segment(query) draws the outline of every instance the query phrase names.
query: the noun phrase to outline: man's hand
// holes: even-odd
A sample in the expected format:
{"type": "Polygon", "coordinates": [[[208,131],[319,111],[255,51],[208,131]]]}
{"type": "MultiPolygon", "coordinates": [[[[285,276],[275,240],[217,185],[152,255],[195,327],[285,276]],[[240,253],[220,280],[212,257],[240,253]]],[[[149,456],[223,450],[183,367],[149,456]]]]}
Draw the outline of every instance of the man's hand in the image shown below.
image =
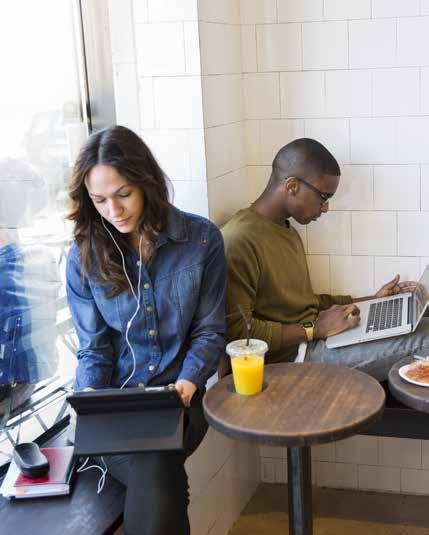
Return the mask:
{"type": "Polygon", "coordinates": [[[187,380],[182,379],[174,383],[177,391],[181,397],[183,403],[185,407],[189,407],[192,398],[197,388],[193,383],[187,380]]]}
{"type": "Polygon", "coordinates": [[[333,305],[328,310],[322,311],[318,314],[315,323],[315,338],[326,338],[340,333],[358,325],[360,321],[360,312],[358,307],[354,304],[347,305],[333,305]]]}
{"type": "Polygon", "coordinates": [[[398,274],[390,281],[381,287],[381,288],[375,295],[376,298],[379,298],[391,296],[401,293],[412,292],[416,288],[417,282],[415,281],[404,281],[400,282],[400,275],[398,274]]]}

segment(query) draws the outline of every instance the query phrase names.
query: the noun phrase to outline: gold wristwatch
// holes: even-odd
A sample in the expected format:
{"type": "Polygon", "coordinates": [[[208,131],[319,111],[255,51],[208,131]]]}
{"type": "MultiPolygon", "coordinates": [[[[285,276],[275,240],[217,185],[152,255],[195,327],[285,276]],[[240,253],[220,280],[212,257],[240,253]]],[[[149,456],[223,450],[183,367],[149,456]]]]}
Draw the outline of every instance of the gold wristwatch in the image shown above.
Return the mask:
{"type": "Polygon", "coordinates": [[[310,321],[306,321],[302,323],[302,327],[304,328],[306,335],[308,343],[309,342],[313,341],[314,337],[314,322],[310,321]]]}

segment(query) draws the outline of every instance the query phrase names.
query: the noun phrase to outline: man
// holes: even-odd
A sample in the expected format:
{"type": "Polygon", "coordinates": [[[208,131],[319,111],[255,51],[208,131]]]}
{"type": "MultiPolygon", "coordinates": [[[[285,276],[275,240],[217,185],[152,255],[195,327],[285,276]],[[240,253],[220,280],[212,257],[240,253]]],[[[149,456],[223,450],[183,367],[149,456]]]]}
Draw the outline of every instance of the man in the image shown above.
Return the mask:
{"type": "Polygon", "coordinates": [[[251,320],[251,337],[267,341],[270,349],[266,361],[274,362],[295,360],[300,342],[308,342],[305,361],[330,362],[345,366],[359,368],[369,373],[379,380],[385,380],[392,364],[404,355],[429,349],[429,322],[422,321],[414,334],[386,339],[334,349],[326,349],[325,338],[356,326],[360,320],[356,302],[375,297],[383,297],[414,290],[416,282],[400,282],[398,275],[384,286],[373,296],[358,298],[347,296],[317,295],[312,290],[304,249],[298,233],[289,223],[290,218],[305,226],[329,211],[329,200],[336,192],[340,178],[340,168],[334,157],[325,147],[315,140],[305,138],[295,140],[282,148],[274,158],[270,179],[263,193],[249,208],[239,211],[223,228],[228,268],[227,315],[229,340],[244,338],[246,334],[244,321],[236,305],[241,304],[243,311],[251,320]]]}

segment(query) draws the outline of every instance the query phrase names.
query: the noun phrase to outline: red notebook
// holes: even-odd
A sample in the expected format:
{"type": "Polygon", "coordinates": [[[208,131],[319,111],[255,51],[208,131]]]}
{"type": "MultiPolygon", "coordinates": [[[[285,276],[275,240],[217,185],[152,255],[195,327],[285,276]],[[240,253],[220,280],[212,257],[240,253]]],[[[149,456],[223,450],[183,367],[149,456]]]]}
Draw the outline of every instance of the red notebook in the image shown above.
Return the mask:
{"type": "Polygon", "coordinates": [[[73,447],[50,447],[46,448],[41,448],[41,452],[46,456],[49,462],[49,471],[46,476],[39,478],[30,478],[20,474],[16,480],[14,485],[15,487],[26,486],[67,483],[70,469],[73,458],[73,447]]]}

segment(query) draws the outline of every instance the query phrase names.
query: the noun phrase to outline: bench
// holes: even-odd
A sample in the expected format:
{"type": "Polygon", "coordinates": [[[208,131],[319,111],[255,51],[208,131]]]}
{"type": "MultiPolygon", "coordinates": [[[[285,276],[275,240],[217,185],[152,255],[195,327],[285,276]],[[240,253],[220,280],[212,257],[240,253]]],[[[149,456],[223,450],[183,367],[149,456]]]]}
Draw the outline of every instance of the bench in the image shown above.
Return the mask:
{"type": "MultiPolygon", "coordinates": [[[[107,474],[104,490],[97,496],[97,484],[101,473],[94,469],[79,474],[76,478],[72,492],[70,496],[56,497],[22,500],[8,500],[0,496],[0,520],[2,533],[18,533],[22,535],[75,535],[81,533],[89,533],[93,535],[113,535],[122,523],[122,516],[124,505],[125,487],[107,474]]],[[[60,422],[37,440],[40,445],[67,445],[68,415],[60,422]]]]}

